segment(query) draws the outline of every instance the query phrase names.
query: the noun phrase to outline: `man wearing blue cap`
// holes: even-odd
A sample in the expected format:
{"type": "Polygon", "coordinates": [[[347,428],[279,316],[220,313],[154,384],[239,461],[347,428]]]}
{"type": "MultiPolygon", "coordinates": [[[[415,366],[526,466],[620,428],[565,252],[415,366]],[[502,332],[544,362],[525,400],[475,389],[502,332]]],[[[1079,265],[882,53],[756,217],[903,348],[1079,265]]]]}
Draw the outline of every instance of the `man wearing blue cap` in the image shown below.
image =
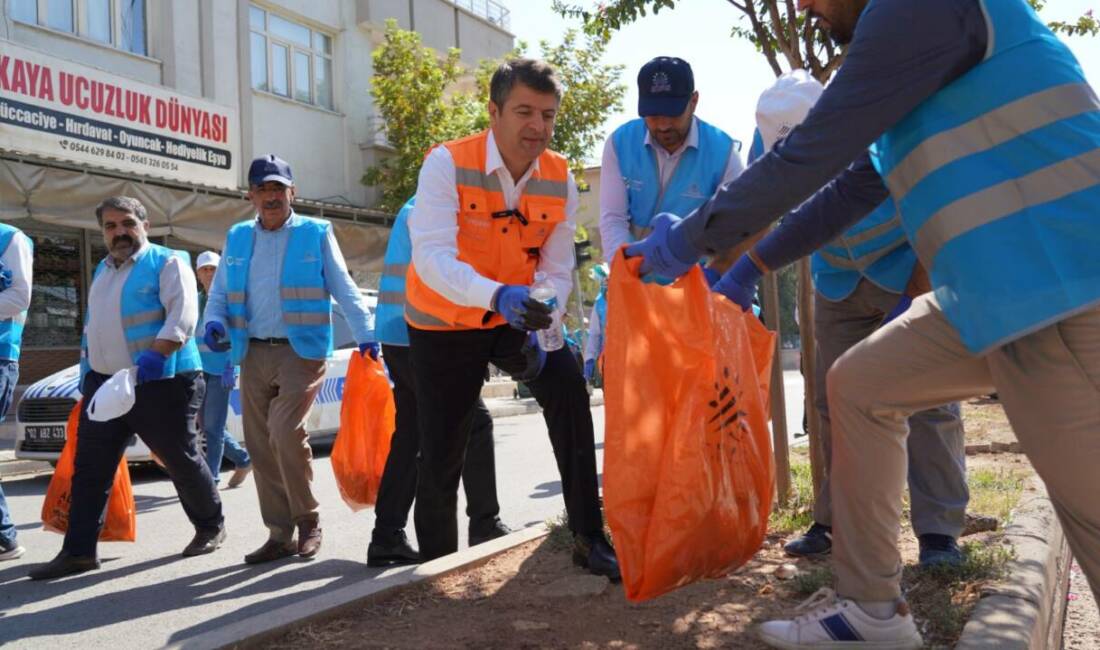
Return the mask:
{"type": "Polygon", "coordinates": [[[272,154],[251,161],[248,197],[257,211],[256,218],[233,225],[226,237],[223,262],[217,270],[204,315],[206,346],[215,351],[231,350],[232,364],[241,366],[241,395],[245,441],[252,460],[263,521],[271,536],[258,550],[245,556],[246,563],[257,564],[297,554],[308,559],[318,554],[322,539],[317,502],[312,492],[311,451],[304,423],[323,380],[326,359],[333,353],[331,301],[334,297],[342,309],[362,353],[377,358],[379,347],[374,338],[373,319],[349,273],[329,222],[293,213],[295,190],[290,165],[272,154]],[[292,542],[297,527],[297,546],[292,542]]]}
{"type": "Polygon", "coordinates": [[[719,129],[694,116],[699,97],[690,65],[681,59],[661,56],[643,65],[638,76],[638,117],[617,128],[605,144],[601,165],[600,228],[605,259],[610,263],[618,248],[648,233],[651,219],[660,212],[690,213],[710,197],[719,186],[736,178],[741,172],[740,143],[719,129]]]}

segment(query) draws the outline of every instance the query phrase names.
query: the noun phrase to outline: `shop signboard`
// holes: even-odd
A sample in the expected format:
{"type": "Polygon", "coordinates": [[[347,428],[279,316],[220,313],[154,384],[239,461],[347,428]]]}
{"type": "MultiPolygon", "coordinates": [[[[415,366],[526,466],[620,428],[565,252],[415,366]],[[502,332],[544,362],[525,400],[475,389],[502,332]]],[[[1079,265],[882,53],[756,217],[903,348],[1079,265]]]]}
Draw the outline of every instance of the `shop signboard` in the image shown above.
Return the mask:
{"type": "Polygon", "coordinates": [[[239,121],[236,109],[141,82],[0,40],[0,147],[125,172],[168,179],[183,183],[233,189],[238,187],[240,147],[239,121]]]}

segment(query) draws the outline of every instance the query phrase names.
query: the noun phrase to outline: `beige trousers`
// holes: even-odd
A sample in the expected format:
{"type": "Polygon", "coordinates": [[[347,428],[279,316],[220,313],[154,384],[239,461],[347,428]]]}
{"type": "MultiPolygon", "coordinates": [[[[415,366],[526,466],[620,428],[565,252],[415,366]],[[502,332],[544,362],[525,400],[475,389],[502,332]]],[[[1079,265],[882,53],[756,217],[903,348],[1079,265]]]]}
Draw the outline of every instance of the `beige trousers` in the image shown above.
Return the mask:
{"type": "Polygon", "coordinates": [[[262,519],[269,530],[271,540],[288,543],[293,537],[296,525],[307,520],[318,520],[317,503],[312,492],[312,454],[305,425],[308,414],[322,383],[325,366],[324,360],[312,360],[299,357],[289,345],[275,345],[251,341],[241,367],[241,398],[245,443],[252,460],[262,519]]]}
{"type": "Polygon", "coordinates": [[[826,383],[833,425],[832,489],[835,561],[838,593],[850,599],[881,601],[899,598],[901,565],[897,544],[900,527],[902,492],[906,482],[908,417],[917,411],[954,401],[997,392],[1026,455],[1045,482],[1070,545],[1095,594],[1100,598],[1100,307],[1092,309],[1035,332],[980,357],[968,352],[931,293],[916,299],[907,312],[849,350],[830,369],[826,383]]]}

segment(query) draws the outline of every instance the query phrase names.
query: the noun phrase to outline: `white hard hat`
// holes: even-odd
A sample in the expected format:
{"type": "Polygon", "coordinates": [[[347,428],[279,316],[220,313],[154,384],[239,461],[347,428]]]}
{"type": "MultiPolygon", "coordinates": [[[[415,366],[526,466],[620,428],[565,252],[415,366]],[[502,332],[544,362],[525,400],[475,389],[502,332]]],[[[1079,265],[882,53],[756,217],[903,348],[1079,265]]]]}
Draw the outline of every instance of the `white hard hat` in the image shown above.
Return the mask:
{"type": "Polygon", "coordinates": [[[131,410],[135,402],[135,368],[126,368],[117,372],[113,376],[103,383],[91,397],[87,410],[89,419],[99,422],[105,422],[123,416],[131,410]]]}
{"type": "Polygon", "coordinates": [[[797,69],[780,76],[773,85],[761,95],[758,101],[756,112],[757,125],[762,139],[765,152],[770,151],[777,141],[785,137],[799,124],[803,121],[810,110],[823,93],[824,87],[805,70],[797,69]]]}
{"type": "Polygon", "coordinates": [[[197,259],[196,265],[196,269],[206,266],[212,266],[217,267],[220,261],[220,255],[213,251],[208,250],[200,254],[197,259]]]}

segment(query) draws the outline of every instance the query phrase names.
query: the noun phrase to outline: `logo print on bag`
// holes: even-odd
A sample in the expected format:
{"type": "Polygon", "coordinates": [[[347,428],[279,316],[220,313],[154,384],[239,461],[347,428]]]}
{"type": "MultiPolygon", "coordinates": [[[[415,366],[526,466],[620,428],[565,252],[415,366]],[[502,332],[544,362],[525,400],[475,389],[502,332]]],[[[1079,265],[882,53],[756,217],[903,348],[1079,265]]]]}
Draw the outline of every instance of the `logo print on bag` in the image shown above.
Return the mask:
{"type": "Polygon", "coordinates": [[[741,442],[742,437],[749,433],[749,427],[746,420],[749,414],[738,406],[744,395],[741,385],[739,374],[731,373],[730,367],[724,367],[721,383],[715,382],[714,387],[718,394],[718,398],[709,402],[708,405],[714,414],[708,421],[708,434],[717,434],[718,440],[717,444],[721,449],[723,440],[728,436],[733,446],[730,453],[736,453],[736,448],[741,442]]]}

